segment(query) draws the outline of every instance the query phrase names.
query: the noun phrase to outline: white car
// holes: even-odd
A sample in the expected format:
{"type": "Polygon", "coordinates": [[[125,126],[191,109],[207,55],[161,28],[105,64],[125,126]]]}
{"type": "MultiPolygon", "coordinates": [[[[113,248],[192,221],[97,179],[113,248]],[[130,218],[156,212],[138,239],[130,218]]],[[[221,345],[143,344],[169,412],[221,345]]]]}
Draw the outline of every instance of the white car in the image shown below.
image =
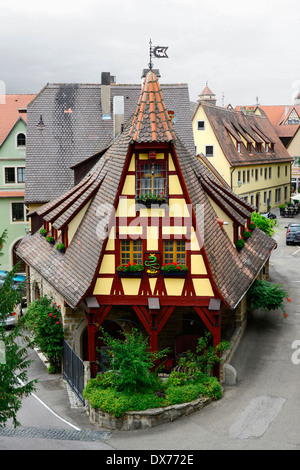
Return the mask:
{"type": "MultiPolygon", "coordinates": [[[[22,314],[22,311],[21,304],[17,305],[19,306],[16,306],[14,311],[8,316],[4,322],[5,326],[8,327],[13,327],[17,323],[19,319],[22,314]]],[[[0,321],[1,323],[1,319],[0,321]]]]}

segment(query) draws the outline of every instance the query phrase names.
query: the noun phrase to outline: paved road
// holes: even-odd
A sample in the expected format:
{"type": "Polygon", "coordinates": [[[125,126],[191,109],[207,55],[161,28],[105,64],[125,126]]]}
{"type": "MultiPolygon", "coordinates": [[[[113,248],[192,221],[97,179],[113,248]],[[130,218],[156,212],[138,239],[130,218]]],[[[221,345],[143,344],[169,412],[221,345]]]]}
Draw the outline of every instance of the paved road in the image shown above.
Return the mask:
{"type": "Polygon", "coordinates": [[[95,428],[89,423],[87,415],[81,408],[71,408],[65,385],[60,376],[49,376],[41,362],[35,361],[30,371],[31,377],[39,377],[38,389],[35,395],[25,399],[19,416],[24,432],[23,437],[17,436],[13,437],[0,435],[0,449],[55,449],[146,450],[192,451],[197,450],[257,450],[261,449],[292,450],[300,450],[300,396],[299,389],[300,365],[292,363],[292,355],[297,351],[291,347],[295,341],[300,340],[300,278],[299,274],[300,254],[298,247],[285,245],[285,231],[283,227],[290,220],[278,218],[280,227],[275,236],[279,246],[272,256],[270,266],[270,280],[284,285],[288,290],[293,303],[287,303],[288,318],[284,318],[280,311],[266,313],[256,312],[252,321],[248,326],[232,362],[238,373],[238,382],[236,386],[226,386],[222,399],[213,403],[197,413],[172,423],[144,431],[101,433],[95,436],[95,428]],[[42,437],[36,435],[36,428],[42,429],[42,437]],[[47,404],[50,410],[45,407],[38,399],[47,404]]]}

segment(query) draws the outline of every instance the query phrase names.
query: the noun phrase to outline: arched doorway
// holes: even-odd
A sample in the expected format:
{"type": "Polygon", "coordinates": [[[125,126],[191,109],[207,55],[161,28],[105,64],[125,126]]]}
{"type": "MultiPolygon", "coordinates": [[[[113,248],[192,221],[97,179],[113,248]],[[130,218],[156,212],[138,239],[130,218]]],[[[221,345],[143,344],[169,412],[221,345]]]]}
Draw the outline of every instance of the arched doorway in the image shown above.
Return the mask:
{"type": "Polygon", "coordinates": [[[17,265],[18,264],[17,272],[20,273],[25,273],[26,270],[25,263],[17,254],[16,251],[16,249],[20,241],[19,239],[13,246],[12,249],[12,257],[13,267],[17,265]]]}

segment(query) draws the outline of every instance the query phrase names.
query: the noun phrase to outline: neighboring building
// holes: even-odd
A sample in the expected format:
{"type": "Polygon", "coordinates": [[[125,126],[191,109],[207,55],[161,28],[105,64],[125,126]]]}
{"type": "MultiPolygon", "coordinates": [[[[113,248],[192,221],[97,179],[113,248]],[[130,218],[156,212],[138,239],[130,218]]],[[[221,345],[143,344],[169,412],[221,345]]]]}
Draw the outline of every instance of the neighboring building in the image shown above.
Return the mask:
{"type": "Polygon", "coordinates": [[[266,116],[259,116],[254,113],[238,111],[213,105],[200,100],[193,117],[193,129],[196,148],[198,155],[202,154],[218,172],[235,193],[256,208],[260,212],[267,212],[268,205],[273,207],[290,200],[291,157],[282,143],[269,120],[266,116]]]}
{"type": "MultiPolygon", "coordinates": [[[[26,136],[27,106],[35,95],[29,94],[19,94],[15,95],[6,95],[2,96],[3,100],[0,104],[0,215],[0,234],[7,228],[7,234],[6,245],[1,258],[0,270],[11,270],[14,265],[20,261],[16,256],[15,251],[15,247],[25,234],[25,230],[28,223],[26,220],[26,209],[24,203],[25,171],[26,155],[26,136]]],[[[25,272],[25,267],[23,261],[19,267],[19,272],[25,272]]]]}
{"type": "MultiPolygon", "coordinates": [[[[125,122],[134,114],[141,89],[141,84],[117,84],[114,77],[107,72],[103,72],[101,84],[49,84],[45,86],[30,105],[28,111],[28,142],[26,158],[27,174],[25,190],[25,201],[28,205],[30,211],[62,194],[74,185],[74,167],[84,160],[107,149],[119,134],[125,122]]],[[[192,131],[189,125],[191,117],[189,106],[189,96],[187,84],[162,85],[167,108],[174,123],[174,127],[183,141],[190,149],[194,151],[194,143],[192,131]]]]}
{"type": "MultiPolygon", "coordinates": [[[[113,144],[96,159],[95,155],[76,166],[77,174],[86,175],[66,192],[31,213],[31,218],[37,220],[56,241],[53,246],[37,231],[26,236],[18,247],[18,253],[28,265],[32,300],[43,294],[49,294],[61,305],[66,339],[69,344],[83,360],[89,361],[92,375],[96,373],[105,357],[105,350],[98,338],[100,325],[117,338],[120,330],[127,331],[136,326],[149,337],[151,350],[169,347],[170,355],[167,367],[172,368],[179,354],[189,349],[194,350],[198,337],[210,330],[215,346],[224,338],[229,340],[236,326],[244,327],[246,323],[246,292],[257,277],[268,275],[268,261],[276,242],[256,228],[243,250],[238,252],[235,243],[248,226],[253,208],[235,195],[231,189],[212,173],[178,136],[170,118],[157,77],[151,70],[146,75],[135,112],[113,144]],[[130,274],[117,269],[126,266],[142,265],[142,272],[130,274]],[[63,241],[66,252],[60,253],[56,247],[63,241]],[[176,265],[175,274],[164,270],[176,265]],[[188,270],[179,269],[183,264],[188,270]]],[[[191,119],[186,125],[192,127],[191,119]]]]}
{"type": "Polygon", "coordinates": [[[273,125],[276,132],[282,143],[283,143],[293,160],[291,172],[291,188],[292,192],[296,192],[300,191],[300,109],[299,98],[296,97],[294,105],[288,106],[260,106],[255,110],[256,114],[265,114],[273,125]]]}

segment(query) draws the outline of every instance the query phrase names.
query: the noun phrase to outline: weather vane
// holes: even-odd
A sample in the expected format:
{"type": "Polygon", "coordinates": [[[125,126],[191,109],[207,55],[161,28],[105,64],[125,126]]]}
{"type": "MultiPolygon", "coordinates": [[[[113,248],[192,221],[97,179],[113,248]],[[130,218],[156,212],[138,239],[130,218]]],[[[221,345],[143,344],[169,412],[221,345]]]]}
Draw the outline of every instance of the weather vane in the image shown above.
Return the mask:
{"type": "Polygon", "coordinates": [[[169,47],[162,46],[158,46],[152,47],[152,43],[151,38],[149,43],[150,47],[150,58],[149,69],[152,70],[153,68],[153,64],[152,59],[153,57],[160,58],[168,58],[168,56],[166,52],[168,48],[169,47]]]}

